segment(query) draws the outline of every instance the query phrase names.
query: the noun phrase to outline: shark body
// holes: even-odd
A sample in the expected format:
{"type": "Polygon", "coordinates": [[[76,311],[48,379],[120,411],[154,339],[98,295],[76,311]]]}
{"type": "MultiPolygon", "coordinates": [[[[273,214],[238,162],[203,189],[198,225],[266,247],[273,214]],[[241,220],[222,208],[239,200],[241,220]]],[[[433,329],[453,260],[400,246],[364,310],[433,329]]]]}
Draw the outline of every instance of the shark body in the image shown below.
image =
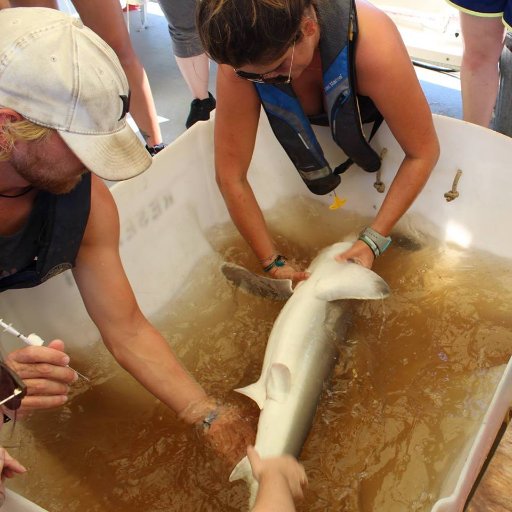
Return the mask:
{"type": "MultiPolygon", "coordinates": [[[[382,299],[389,294],[389,287],[377,274],[355,263],[340,263],[333,258],[350,247],[351,243],[344,242],[335,244],[320,252],[309,267],[310,277],[298,285],[282,309],[274,324],[267,345],[261,375],[257,382],[236,390],[254,400],[261,409],[255,446],[262,458],[277,456],[287,453],[298,457],[311,427],[325,380],[329,377],[338,355],[340,341],[345,337],[350,311],[350,299],[382,299]]],[[[257,492],[257,484],[253,477],[248,460],[245,456],[233,470],[229,481],[243,478],[249,484],[252,502],[257,492]]]]}

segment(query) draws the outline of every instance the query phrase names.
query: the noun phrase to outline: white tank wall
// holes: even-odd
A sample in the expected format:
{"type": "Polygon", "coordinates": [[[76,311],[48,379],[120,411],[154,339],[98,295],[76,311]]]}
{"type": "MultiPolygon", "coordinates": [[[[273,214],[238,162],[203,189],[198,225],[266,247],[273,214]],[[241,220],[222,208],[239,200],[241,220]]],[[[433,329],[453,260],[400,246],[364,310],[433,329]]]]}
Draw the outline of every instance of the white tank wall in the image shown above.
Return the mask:
{"type": "MultiPolygon", "coordinates": [[[[155,314],[180,288],[199,258],[211,250],[202,233],[212,225],[230,220],[215,182],[213,167],[213,121],[197,124],[155,158],[151,169],[140,177],[114,185],[112,191],[118,205],[121,219],[121,252],[127,273],[143,310],[149,316],[155,314]]],[[[459,226],[470,238],[470,245],[507,257],[512,251],[512,238],[506,234],[505,218],[512,210],[510,203],[512,176],[508,169],[512,146],[512,140],[500,134],[450,118],[435,116],[436,127],[442,146],[441,158],[423,192],[399,226],[403,228],[420,228],[445,239],[449,225],[459,226]],[[457,169],[464,171],[459,183],[460,198],[447,203],[442,194],[450,189],[457,169]]],[[[34,289],[10,291],[0,294],[0,316],[26,333],[35,331],[47,340],[58,336],[66,340],[69,348],[90,343],[98,339],[98,333],[88,318],[72,280],[71,273],[67,272],[34,289]]],[[[249,177],[263,210],[270,208],[281,198],[310,194],[271,132],[263,115],[249,177]]],[[[372,216],[385,197],[374,189],[375,175],[351,168],[343,177],[337,194],[348,199],[345,209],[372,216]]],[[[388,189],[403,154],[384,124],[377,134],[374,144],[378,150],[386,148],[382,169],[382,178],[388,189]]],[[[321,128],[317,132],[328,159],[334,167],[345,158],[330,139],[329,129],[321,128]]],[[[2,343],[8,341],[7,334],[1,334],[2,343]]],[[[329,203],[330,197],[314,196],[329,203]]]]}
{"type": "MultiPolygon", "coordinates": [[[[150,317],[159,311],[177,293],[192,271],[199,258],[213,252],[203,234],[210,226],[230,220],[215,182],[213,167],[213,122],[203,122],[196,125],[155,158],[151,170],[137,178],[115,185],[112,190],[120,211],[121,223],[121,254],[128,275],[143,310],[150,317]]],[[[435,121],[442,148],[442,155],[424,191],[400,226],[404,229],[420,229],[445,239],[449,234],[447,228],[451,225],[467,236],[467,244],[507,257],[512,251],[512,240],[505,227],[506,214],[510,215],[512,209],[509,198],[512,181],[508,161],[512,152],[512,140],[494,132],[453,119],[435,116],[435,121]],[[457,169],[464,172],[459,184],[460,197],[450,204],[442,195],[450,189],[457,169]]],[[[34,331],[47,340],[57,337],[64,339],[72,355],[99,339],[96,329],[88,318],[70,273],[68,272],[34,289],[10,291],[0,294],[0,316],[26,334],[34,331]]],[[[263,115],[249,177],[263,210],[270,208],[281,198],[310,194],[272,134],[263,115]]],[[[345,209],[372,216],[385,197],[374,189],[375,175],[352,168],[342,179],[339,195],[348,199],[345,209]]],[[[403,154],[384,125],[378,132],[374,144],[377,149],[388,148],[382,166],[382,178],[388,188],[403,154]]],[[[331,140],[328,129],[318,129],[319,138],[333,167],[344,159],[331,140]]],[[[3,332],[0,336],[1,345],[18,343],[3,332]]],[[[509,395],[500,397],[503,407],[512,400],[509,395]]],[[[493,418],[496,424],[500,423],[498,410],[493,418]]],[[[457,510],[451,505],[438,510],[457,510]]],[[[322,197],[323,202],[331,202],[331,197],[322,197]]],[[[481,447],[479,458],[488,451],[481,447]]],[[[20,506],[12,510],[29,510],[20,506]]]]}

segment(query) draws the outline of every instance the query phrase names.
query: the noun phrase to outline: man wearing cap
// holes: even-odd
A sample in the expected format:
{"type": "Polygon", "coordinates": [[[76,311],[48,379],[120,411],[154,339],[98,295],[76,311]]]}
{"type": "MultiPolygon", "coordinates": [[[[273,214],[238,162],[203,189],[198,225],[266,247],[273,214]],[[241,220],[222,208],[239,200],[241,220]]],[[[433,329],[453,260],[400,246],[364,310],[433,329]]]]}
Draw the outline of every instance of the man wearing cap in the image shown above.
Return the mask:
{"type": "MultiPolygon", "coordinates": [[[[180,363],[167,343],[140,311],[122,266],[119,255],[119,219],[113,198],[101,179],[122,180],[138,175],[150,166],[151,158],[126,122],[130,96],[125,76],[115,54],[101,39],[78,20],[55,10],[40,8],[13,8],[0,11],[0,290],[35,286],[71,267],[82,298],[106,345],[120,364],[151,392],[171,408],[187,423],[202,425],[208,441],[231,462],[236,461],[253,435],[251,427],[229,406],[217,406],[180,363]]],[[[67,385],[77,377],[66,365],[69,361],[60,340],[54,340],[49,347],[28,347],[9,354],[7,362],[26,382],[28,387],[27,408],[36,408],[59,405],[67,398],[67,385]]]]}

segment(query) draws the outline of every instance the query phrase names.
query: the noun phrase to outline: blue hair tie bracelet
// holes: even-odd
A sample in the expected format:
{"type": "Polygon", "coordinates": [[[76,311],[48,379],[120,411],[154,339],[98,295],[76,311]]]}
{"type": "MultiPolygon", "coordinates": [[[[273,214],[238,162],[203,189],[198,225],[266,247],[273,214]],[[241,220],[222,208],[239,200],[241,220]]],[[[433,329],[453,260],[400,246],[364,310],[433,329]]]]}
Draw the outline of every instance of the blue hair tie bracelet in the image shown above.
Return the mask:
{"type": "Polygon", "coordinates": [[[272,268],[277,267],[281,267],[285,266],[286,262],[286,261],[285,257],[281,255],[277,255],[275,259],[267,266],[263,269],[266,273],[270,271],[272,268]]]}

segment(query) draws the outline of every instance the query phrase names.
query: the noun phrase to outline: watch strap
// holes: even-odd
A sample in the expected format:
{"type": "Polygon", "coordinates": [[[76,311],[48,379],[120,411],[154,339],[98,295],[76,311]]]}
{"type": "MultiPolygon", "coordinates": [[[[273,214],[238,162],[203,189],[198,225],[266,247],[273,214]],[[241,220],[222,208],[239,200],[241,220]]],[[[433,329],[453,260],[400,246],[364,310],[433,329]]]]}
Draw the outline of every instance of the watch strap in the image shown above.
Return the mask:
{"type": "Polygon", "coordinates": [[[391,244],[392,240],[390,236],[384,236],[376,231],[369,227],[365,227],[359,235],[358,239],[362,241],[367,244],[372,251],[376,257],[380,256],[389,246],[391,244]]]}

